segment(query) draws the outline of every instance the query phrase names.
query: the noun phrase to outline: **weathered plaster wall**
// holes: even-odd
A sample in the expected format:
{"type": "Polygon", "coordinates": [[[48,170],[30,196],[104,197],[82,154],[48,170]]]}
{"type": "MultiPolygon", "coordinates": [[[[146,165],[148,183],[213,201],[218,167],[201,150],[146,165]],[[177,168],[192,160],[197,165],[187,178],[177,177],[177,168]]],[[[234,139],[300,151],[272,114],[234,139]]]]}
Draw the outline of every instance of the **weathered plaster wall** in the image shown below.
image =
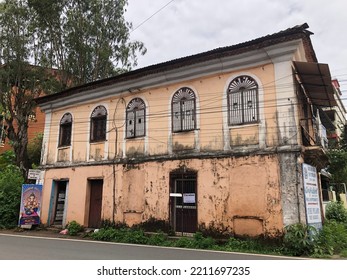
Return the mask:
{"type": "Polygon", "coordinates": [[[279,157],[280,170],[281,182],[281,191],[283,214],[283,221],[285,226],[296,223],[300,222],[305,223],[306,221],[305,215],[304,194],[303,190],[301,166],[300,161],[301,157],[297,154],[294,153],[290,154],[280,154],[279,157]]]}
{"type": "Polygon", "coordinates": [[[218,75],[213,75],[171,84],[155,88],[139,89],[136,93],[126,92],[118,94],[111,98],[101,98],[89,104],[74,104],[52,112],[51,118],[47,127],[49,134],[48,145],[44,152],[47,159],[47,164],[53,164],[60,160],[62,155],[57,155],[58,151],[57,147],[60,121],[63,115],[68,112],[73,116],[71,157],[63,157],[64,161],[80,162],[106,160],[111,160],[115,158],[132,158],[141,156],[170,155],[180,153],[204,151],[205,152],[223,151],[227,146],[229,150],[235,147],[255,145],[261,148],[277,144],[279,126],[276,111],[276,98],[282,98],[282,96],[277,96],[274,85],[274,66],[270,64],[264,65],[239,71],[232,71],[218,75]],[[227,125],[226,94],[228,85],[237,75],[251,75],[259,84],[259,123],[245,127],[235,126],[231,127],[227,125]],[[181,87],[190,87],[196,94],[196,130],[182,133],[173,133],[171,126],[171,102],[173,94],[181,87]],[[146,136],[133,139],[126,139],[125,131],[126,127],[125,118],[126,105],[135,97],[142,98],[146,105],[146,136]],[[93,110],[97,105],[103,105],[107,110],[107,134],[105,143],[89,144],[90,124],[90,117],[93,110]]]}
{"type": "Polygon", "coordinates": [[[264,234],[272,236],[278,234],[283,226],[281,211],[280,170],[277,156],[255,156],[235,158],[211,159],[195,159],[133,164],[116,165],[114,170],[115,178],[115,187],[113,191],[113,166],[80,167],[49,170],[46,174],[42,220],[47,222],[50,194],[52,180],[69,179],[68,192],[67,221],[76,220],[86,225],[88,221],[88,178],[104,178],[102,217],[106,219],[112,219],[112,211],[116,221],[126,222],[131,225],[144,221],[151,217],[164,220],[169,220],[169,188],[170,172],[184,165],[189,169],[197,171],[197,197],[198,225],[211,226],[221,231],[226,231],[230,233],[254,235],[264,234]],[[115,201],[113,201],[113,192],[115,192],[115,201]]]}
{"type": "Polygon", "coordinates": [[[64,168],[45,171],[45,182],[43,190],[43,196],[41,218],[42,222],[45,224],[49,223],[48,219],[52,192],[53,181],[68,180],[67,193],[67,198],[65,203],[66,219],[66,223],[70,221],[75,220],[82,224],[87,225],[89,212],[88,187],[88,179],[104,179],[103,194],[102,217],[107,218],[112,217],[113,205],[113,179],[112,168],[106,166],[97,168],[92,166],[88,167],[78,168],[64,168]]]}

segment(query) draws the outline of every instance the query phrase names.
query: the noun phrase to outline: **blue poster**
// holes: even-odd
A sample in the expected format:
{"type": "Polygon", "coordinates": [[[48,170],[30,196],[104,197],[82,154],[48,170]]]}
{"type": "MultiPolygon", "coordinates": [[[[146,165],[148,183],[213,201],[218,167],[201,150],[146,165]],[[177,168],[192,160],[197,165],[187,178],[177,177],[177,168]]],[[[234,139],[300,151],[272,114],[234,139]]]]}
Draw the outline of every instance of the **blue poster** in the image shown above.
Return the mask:
{"type": "Polygon", "coordinates": [[[42,197],[42,185],[34,184],[23,184],[22,187],[21,203],[20,210],[19,225],[36,225],[40,224],[41,199],[42,197]]]}

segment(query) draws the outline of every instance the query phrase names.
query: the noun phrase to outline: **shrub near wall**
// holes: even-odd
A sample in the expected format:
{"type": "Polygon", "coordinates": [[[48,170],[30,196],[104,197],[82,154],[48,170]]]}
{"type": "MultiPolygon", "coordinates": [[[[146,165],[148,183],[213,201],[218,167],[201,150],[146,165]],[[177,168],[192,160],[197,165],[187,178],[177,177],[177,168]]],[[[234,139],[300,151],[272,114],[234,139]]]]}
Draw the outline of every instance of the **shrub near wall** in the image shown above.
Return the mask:
{"type": "Polygon", "coordinates": [[[13,165],[9,165],[0,171],[0,228],[9,228],[14,227],[18,225],[19,212],[21,195],[21,190],[24,180],[21,173],[17,167],[13,165]]]}

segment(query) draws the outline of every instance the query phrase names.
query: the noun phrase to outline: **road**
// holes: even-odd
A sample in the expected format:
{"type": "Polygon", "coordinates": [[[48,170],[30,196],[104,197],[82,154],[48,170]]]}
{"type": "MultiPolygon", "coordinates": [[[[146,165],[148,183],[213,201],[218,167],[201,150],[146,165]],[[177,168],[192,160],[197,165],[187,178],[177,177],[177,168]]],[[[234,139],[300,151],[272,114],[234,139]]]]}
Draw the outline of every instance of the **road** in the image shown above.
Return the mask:
{"type": "Polygon", "coordinates": [[[150,246],[114,243],[85,240],[64,239],[56,238],[39,237],[4,234],[0,234],[0,260],[24,260],[28,259],[35,260],[270,260],[291,259],[286,257],[281,257],[262,255],[210,251],[175,248],[170,248],[150,246]]]}

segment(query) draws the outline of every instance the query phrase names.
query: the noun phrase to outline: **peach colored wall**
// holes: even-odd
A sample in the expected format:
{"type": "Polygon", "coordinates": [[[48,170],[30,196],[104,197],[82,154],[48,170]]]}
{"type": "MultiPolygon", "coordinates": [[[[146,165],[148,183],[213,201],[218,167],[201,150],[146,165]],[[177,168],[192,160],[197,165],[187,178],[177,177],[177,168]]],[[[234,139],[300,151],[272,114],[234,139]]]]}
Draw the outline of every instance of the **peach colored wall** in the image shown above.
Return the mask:
{"type": "MultiPolygon", "coordinates": [[[[216,75],[187,81],[183,83],[172,84],[157,88],[146,89],[135,94],[124,93],[112,99],[96,100],[91,104],[80,105],[76,104],[53,112],[50,133],[47,165],[56,163],[57,144],[59,131],[59,123],[64,113],[69,112],[73,115],[72,161],[77,162],[91,161],[95,160],[95,152],[97,148],[101,154],[103,159],[113,159],[115,155],[115,149],[117,149],[117,157],[139,155],[162,155],[181,150],[188,150],[215,151],[224,149],[226,140],[223,130],[223,124],[226,120],[224,104],[226,97],[226,89],[232,78],[238,76],[241,72],[231,72],[223,75],[216,75]],[[197,130],[192,132],[176,133],[171,133],[171,100],[174,92],[184,86],[190,87],[195,92],[197,99],[197,130]],[[125,108],[129,101],[136,97],[140,97],[145,101],[147,118],[146,123],[146,136],[134,139],[125,139],[125,108]],[[107,141],[103,147],[96,147],[94,144],[89,144],[90,116],[93,110],[98,105],[104,105],[108,111],[107,134],[107,141]]],[[[259,133],[266,136],[266,142],[268,146],[276,145],[278,137],[276,123],[276,96],[273,84],[274,74],[272,65],[263,65],[265,66],[252,69],[247,69],[242,72],[257,78],[261,83],[259,87],[264,100],[259,105],[264,111],[260,117],[266,130],[259,133]]],[[[247,128],[229,127],[231,137],[228,141],[232,141],[232,146],[235,140],[236,146],[259,143],[259,135],[258,124],[247,128]]]]}
{"type": "Polygon", "coordinates": [[[233,128],[230,137],[231,141],[231,145],[233,146],[252,145],[259,144],[259,131],[258,126],[256,123],[255,125],[251,125],[236,127],[238,128],[233,128]]]}
{"type": "Polygon", "coordinates": [[[73,220],[79,221],[82,224],[86,224],[88,220],[89,201],[87,200],[88,192],[88,179],[104,179],[103,192],[103,198],[102,213],[103,217],[112,217],[112,201],[113,193],[112,172],[112,168],[108,167],[86,167],[82,168],[64,168],[45,171],[45,178],[43,192],[42,212],[41,216],[42,222],[46,224],[50,222],[48,220],[49,214],[49,210],[51,198],[52,186],[54,181],[68,180],[66,207],[66,223],[73,220]]]}
{"type": "Polygon", "coordinates": [[[169,220],[169,173],[183,165],[198,172],[197,178],[198,194],[198,225],[212,226],[219,229],[240,234],[256,235],[263,234],[273,236],[282,231],[283,224],[278,156],[267,156],[231,157],[211,159],[167,160],[162,162],[152,161],[139,164],[112,164],[111,160],[118,158],[132,158],[157,155],[175,155],[181,152],[221,152],[230,144],[230,149],[264,144],[269,147],[278,145],[278,134],[276,104],[276,91],[274,85],[274,68],[271,64],[241,71],[209,76],[180,83],[142,90],[136,93],[123,93],[111,98],[95,100],[90,104],[76,104],[53,112],[50,130],[47,158],[47,164],[57,164],[57,145],[60,118],[68,111],[73,115],[72,144],[71,151],[71,162],[60,162],[61,169],[50,169],[46,171],[42,218],[44,223],[48,222],[51,188],[53,180],[69,179],[67,210],[66,222],[76,220],[84,225],[88,224],[89,201],[88,178],[104,178],[102,218],[135,224],[152,217],[169,220]],[[232,79],[242,74],[251,75],[259,82],[261,123],[244,126],[226,126],[226,89],[232,79]],[[197,119],[197,130],[181,133],[171,133],[171,100],[174,92],[182,87],[190,87],[196,93],[197,119]],[[134,139],[125,139],[125,110],[128,103],[135,97],[141,97],[146,104],[146,136],[134,139]],[[94,108],[99,105],[104,105],[108,111],[107,140],[103,143],[89,143],[90,116],[94,108]],[[82,166],[78,164],[93,164],[102,160],[109,160],[108,165],[82,166]],[[72,162],[76,167],[68,167],[72,162]]]}
{"type": "Polygon", "coordinates": [[[89,206],[87,184],[87,178],[104,178],[102,215],[103,219],[112,219],[113,206],[114,202],[114,217],[116,221],[126,222],[131,225],[144,221],[151,217],[167,220],[169,219],[169,173],[183,165],[190,169],[197,171],[197,180],[198,224],[207,226],[212,225],[217,229],[225,230],[239,234],[259,235],[257,234],[275,235],[281,231],[283,224],[281,213],[279,178],[279,168],[277,156],[252,156],[254,157],[215,159],[194,159],[178,161],[152,162],[130,165],[115,165],[115,199],[113,203],[113,172],[111,166],[79,167],[48,170],[45,176],[45,186],[43,194],[42,217],[43,222],[47,223],[49,205],[47,203],[50,198],[52,180],[69,179],[66,223],[74,219],[87,226],[89,206]]]}

